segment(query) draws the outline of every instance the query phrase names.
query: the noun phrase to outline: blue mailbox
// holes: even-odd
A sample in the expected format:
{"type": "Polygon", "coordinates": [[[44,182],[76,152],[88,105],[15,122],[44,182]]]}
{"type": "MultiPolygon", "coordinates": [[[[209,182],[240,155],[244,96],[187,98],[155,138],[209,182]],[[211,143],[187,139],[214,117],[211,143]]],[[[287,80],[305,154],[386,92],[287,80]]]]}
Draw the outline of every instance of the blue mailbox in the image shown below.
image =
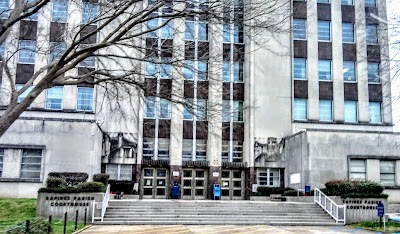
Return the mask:
{"type": "Polygon", "coordinates": [[[172,188],[172,198],[175,199],[179,199],[180,197],[180,185],[178,184],[174,184],[172,188]]]}
{"type": "Polygon", "coordinates": [[[221,189],[220,184],[214,184],[213,187],[214,200],[220,200],[221,194],[221,189]]]}

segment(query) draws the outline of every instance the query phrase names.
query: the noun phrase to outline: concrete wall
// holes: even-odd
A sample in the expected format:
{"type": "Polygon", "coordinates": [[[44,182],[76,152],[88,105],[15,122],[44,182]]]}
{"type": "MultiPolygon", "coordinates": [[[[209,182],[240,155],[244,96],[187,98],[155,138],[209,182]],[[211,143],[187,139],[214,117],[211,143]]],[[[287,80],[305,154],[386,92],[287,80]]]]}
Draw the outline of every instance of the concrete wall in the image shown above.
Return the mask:
{"type": "Polygon", "coordinates": [[[43,120],[34,119],[24,120],[17,120],[0,140],[0,147],[6,148],[3,167],[4,172],[0,180],[0,186],[1,196],[6,197],[37,197],[37,189],[43,186],[49,172],[61,172],[65,171],[74,172],[84,172],[88,173],[90,181],[93,174],[100,172],[101,162],[101,149],[102,135],[95,123],[90,121],[85,122],[69,119],[57,119],[43,118],[43,120]],[[41,176],[40,180],[33,183],[23,182],[19,179],[21,164],[21,148],[32,148],[36,147],[44,147],[42,153],[42,159],[41,176]],[[20,189],[16,193],[14,189],[8,189],[14,184],[9,182],[14,182],[20,189]],[[14,191],[9,193],[2,191],[14,191]]]}
{"type": "MultiPolygon", "coordinates": [[[[291,187],[295,187],[288,183],[290,174],[295,173],[301,173],[304,185],[311,185],[313,189],[314,187],[322,188],[328,180],[343,179],[349,179],[349,167],[348,165],[349,157],[360,157],[367,160],[367,179],[379,182],[379,159],[400,159],[400,147],[398,143],[400,140],[400,135],[386,133],[353,131],[307,130],[307,132],[296,136],[286,140],[284,151],[286,162],[286,184],[291,187]]],[[[398,166],[396,166],[396,185],[400,184],[398,166]]]]}
{"type": "MultiPolygon", "coordinates": [[[[67,212],[67,219],[70,219],[76,215],[76,210],[78,210],[78,219],[83,222],[84,218],[85,208],[87,209],[87,222],[90,223],[92,219],[93,207],[94,201],[99,202],[103,200],[104,193],[43,193],[38,194],[37,204],[36,215],[46,218],[50,215],[52,215],[52,219],[55,221],[59,220],[64,217],[64,213],[67,212]]],[[[95,215],[98,216],[98,210],[95,206],[95,215]]]]}
{"type": "Polygon", "coordinates": [[[42,182],[35,183],[29,182],[0,182],[0,197],[5,198],[36,198],[38,189],[42,187],[44,187],[43,186],[42,182]]]}

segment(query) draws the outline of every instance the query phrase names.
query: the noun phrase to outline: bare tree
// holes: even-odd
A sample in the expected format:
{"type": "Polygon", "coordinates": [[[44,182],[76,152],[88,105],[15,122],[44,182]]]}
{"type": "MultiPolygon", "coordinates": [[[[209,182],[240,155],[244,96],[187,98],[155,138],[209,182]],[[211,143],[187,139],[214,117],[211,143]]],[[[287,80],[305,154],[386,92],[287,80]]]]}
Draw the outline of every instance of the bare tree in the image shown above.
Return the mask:
{"type": "MultiPolygon", "coordinates": [[[[185,63],[185,53],[194,49],[198,54],[197,59],[211,61],[216,53],[209,53],[209,44],[198,44],[196,50],[190,42],[185,42],[184,38],[193,36],[194,30],[187,30],[192,26],[184,21],[201,22],[197,29],[211,32],[214,37],[209,40],[223,40],[224,24],[234,25],[231,29],[236,30],[245,41],[254,40],[257,34],[265,32],[278,32],[288,29],[282,26],[290,18],[290,2],[282,0],[255,1],[225,0],[210,0],[206,1],[190,0],[150,0],[149,2],[140,0],[121,0],[117,1],[86,2],[74,1],[65,4],[73,5],[79,13],[90,3],[93,12],[84,12],[83,20],[74,24],[59,24],[57,38],[49,45],[40,41],[39,38],[56,37],[48,34],[48,30],[38,30],[36,47],[28,48],[19,44],[15,50],[5,54],[3,61],[3,90],[2,97],[6,107],[0,118],[0,137],[33,102],[45,90],[55,86],[74,85],[96,85],[102,88],[102,99],[123,99],[140,94],[165,97],[173,101],[189,104],[171,88],[171,93],[165,96],[162,92],[154,93],[154,86],[145,80],[145,63],[153,64],[158,67],[157,75],[170,76],[171,70],[175,73],[170,79],[176,79],[184,69],[200,73],[204,71],[185,63]],[[49,57],[49,62],[36,63],[34,73],[18,90],[15,85],[15,63],[17,56],[22,51],[49,57]],[[97,65],[79,72],[70,72],[85,63],[96,63],[97,65]],[[168,71],[163,71],[165,64],[168,64],[168,71]],[[24,99],[18,99],[23,93],[24,99]]],[[[46,15],[50,4],[50,0],[39,0],[33,1],[17,0],[8,12],[4,10],[3,14],[8,14],[8,18],[3,22],[0,34],[0,41],[7,47],[9,42],[18,40],[18,36],[10,32],[23,21],[37,14],[46,15]]],[[[208,75],[214,71],[207,70],[208,75]]]]}

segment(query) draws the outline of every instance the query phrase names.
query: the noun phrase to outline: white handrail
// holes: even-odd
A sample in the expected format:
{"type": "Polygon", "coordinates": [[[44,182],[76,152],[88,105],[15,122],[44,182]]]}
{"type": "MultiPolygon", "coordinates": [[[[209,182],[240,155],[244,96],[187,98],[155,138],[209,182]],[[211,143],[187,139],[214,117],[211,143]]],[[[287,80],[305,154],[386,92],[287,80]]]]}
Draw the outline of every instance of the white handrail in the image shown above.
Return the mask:
{"type": "Polygon", "coordinates": [[[337,204],[320,190],[317,187],[314,191],[314,203],[316,203],[320,205],[336,222],[336,223],[343,222],[344,225],[346,222],[346,205],[339,205],[337,204]]]}
{"type": "Polygon", "coordinates": [[[97,220],[100,219],[102,223],[103,222],[104,214],[105,216],[106,209],[108,205],[110,194],[110,185],[108,185],[102,202],[94,202],[93,207],[92,218],[92,222],[94,222],[94,220],[97,220]],[[98,207],[96,206],[100,204],[101,204],[101,216],[99,217],[95,217],[95,207],[98,207]]]}

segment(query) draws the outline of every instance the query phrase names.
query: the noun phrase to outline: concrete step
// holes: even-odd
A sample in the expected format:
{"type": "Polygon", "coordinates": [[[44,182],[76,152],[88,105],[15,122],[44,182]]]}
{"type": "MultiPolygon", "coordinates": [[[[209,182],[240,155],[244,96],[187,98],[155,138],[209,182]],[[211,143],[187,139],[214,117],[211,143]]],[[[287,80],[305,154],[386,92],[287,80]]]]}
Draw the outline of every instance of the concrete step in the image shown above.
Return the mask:
{"type": "Polygon", "coordinates": [[[95,224],[99,224],[154,225],[239,225],[336,225],[336,222],[317,205],[312,203],[280,202],[229,201],[209,201],[155,200],[118,200],[114,201],[110,201],[103,222],[96,221],[95,224]]]}

